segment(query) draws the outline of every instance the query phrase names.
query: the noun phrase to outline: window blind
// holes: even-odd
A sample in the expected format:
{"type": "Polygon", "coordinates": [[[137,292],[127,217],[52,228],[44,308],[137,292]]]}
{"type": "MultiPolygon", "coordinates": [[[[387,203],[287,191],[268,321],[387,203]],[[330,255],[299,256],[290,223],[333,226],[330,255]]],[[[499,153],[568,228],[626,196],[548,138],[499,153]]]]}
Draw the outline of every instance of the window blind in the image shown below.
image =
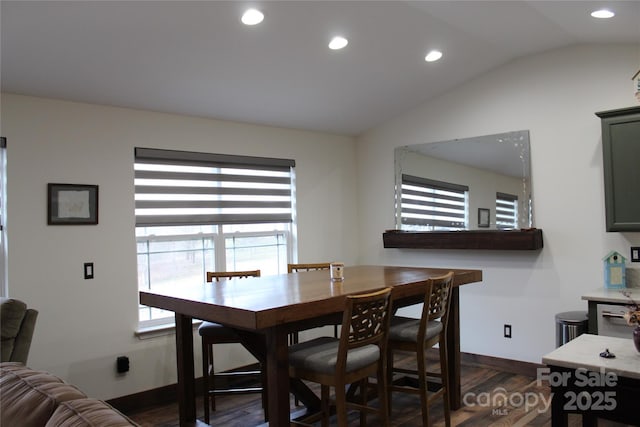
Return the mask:
{"type": "Polygon", "coordinates": [[[280,222],[292,222],[292,202],[294,160],[179,151],[145,148],[135,148],[135,203],[136,225],[143,226],[224,224],[280,222]]]}
{"type": "Polygon", "coordinates": [[[425,226],[432,230],[458,230],[466,228],[467,216],[467,200],[468,186],[444,182],[403,174],[402,179],[401,219],[403,224],[425,226]]]}
{"type": "Polygon", "coordinates": [[[518,228],[518,213],[517,209],[518,205],[518,196],[509,194],[497,192],[496,195],[496,227],[499,229],[514,229],[518,228]]]}

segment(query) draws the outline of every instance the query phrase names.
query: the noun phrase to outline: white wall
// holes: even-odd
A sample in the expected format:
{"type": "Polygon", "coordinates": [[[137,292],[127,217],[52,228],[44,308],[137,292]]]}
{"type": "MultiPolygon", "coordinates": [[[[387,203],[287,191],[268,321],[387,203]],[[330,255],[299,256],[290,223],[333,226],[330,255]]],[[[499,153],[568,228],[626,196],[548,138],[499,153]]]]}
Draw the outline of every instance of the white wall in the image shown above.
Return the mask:
{"type": "MultiPolygon", "coordinates": [[[[91,396],[107,399],[154,388],[175,382],[175,343],[173,335],[141,341],[133,336],[137,325],[137,279],[134,225],[133,159],[135,146],[296,159],[299,261],[304,262],[339,260],[352,264],[357,260],[356,211],[355,143],[352,138],[199,118],[2,94],[2,135],[8,139],[7,215],[9,295],[25,301],[40,312],[29,360],[29,366],[49,371],[71,381],[91,396]],[[46,226],[46,199],[47,183],[99,184],[99,224],[95,226],[46,226]],[[115,360],[118,355],[129,355],[132,370],[126,375],[118,377],[115,372],[115,360]],[[83,262],[95,262],[95,280],[83,280],[83,262]]],[[[243,349],[219,345],[216,368],[227,369],[243,361],[243,349]]]]}
{"type": "Polygon", "coordinates": [[[358,191],[360,211],[368,213],[360,224],[361,262],[440,267],[480,268],[484,273],[484,282],[461,287],[461,350],[467,352],[539,363],[542,355],[555,348],[555,314],[562,311],[587,309],[581,295],[603,284],[602,257],[612,249],[628,255],[630,245],[640,244],[640,233],[605,233],[600,119],[594,112],[638,105],[634,97],[632,77],[640,64],[640,45],[613,46],[582,46],[553,51],[515,61],[478,78],[420,107],[374,129],[358,138],[358,191]],[[408,250],[383,248],[381,235],[384,230],[394,228],[394,193],[393,150],[399,146],[512,131],[530,129],[534,210],[534,225],[543,230],[544,249],[536,252],[451,250],[408,250]],[[513,324],[513,339],[502,338],[504,323],[513,324]]]}

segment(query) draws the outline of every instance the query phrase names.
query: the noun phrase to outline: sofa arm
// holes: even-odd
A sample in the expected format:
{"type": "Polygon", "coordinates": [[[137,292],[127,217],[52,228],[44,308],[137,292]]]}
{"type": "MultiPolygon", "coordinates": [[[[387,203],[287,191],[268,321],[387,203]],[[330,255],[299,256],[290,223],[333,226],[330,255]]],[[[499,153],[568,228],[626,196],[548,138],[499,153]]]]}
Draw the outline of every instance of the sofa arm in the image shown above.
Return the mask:
{"type": "Polygon", "coordinates": [[[24,302],[11,298],[0,298],[0,312],[1,360],[4,362],[20,362],[26,365],[27,360],[35,327],[38,312],[33,309],[29,309],[24,302]]]}
{"type": "Polygon", "coordinates": [[[105,427],[121,427],[138,426],[137,424],[105,402],[97,399],[89,398],[62,402],[44,427],[92,427],[96,426],[105,427]]]}
{"type": "Polygon", "coordinates": [[[15,341],[12,357],[12,361],[20,362],[26,365],[35,328],[38,311],[34,309],[27,309],[18,334],[15,341]]]}

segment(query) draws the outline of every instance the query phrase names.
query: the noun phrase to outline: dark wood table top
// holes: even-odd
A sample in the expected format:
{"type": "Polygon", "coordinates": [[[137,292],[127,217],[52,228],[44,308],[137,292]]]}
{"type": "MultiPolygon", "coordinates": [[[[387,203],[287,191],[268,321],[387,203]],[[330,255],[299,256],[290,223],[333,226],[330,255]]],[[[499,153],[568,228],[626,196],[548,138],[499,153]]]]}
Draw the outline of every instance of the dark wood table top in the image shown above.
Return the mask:
{"type": "MultiPolygon", "coordinates": [[[[140,304],[158,307],[200,319],[218,322],[234,327],[251,330],[259,330],[284,324],[335,313],[337,308],[344,307],[344,300],[347,295],[373,291],[389,286],[393,287],[393,298],[400,298],[415,295],[428,278],[448,273],[451,269],[387,266],[353,266],[344,268],[344,281],[332,281],[327,270],[304,272],[235,280],[226,280],[213,284],[198,283],[151,291],[140,291],[140,304]]],[[[482,270],[454,269],[454,286],[482,281],[482,270]]]]}

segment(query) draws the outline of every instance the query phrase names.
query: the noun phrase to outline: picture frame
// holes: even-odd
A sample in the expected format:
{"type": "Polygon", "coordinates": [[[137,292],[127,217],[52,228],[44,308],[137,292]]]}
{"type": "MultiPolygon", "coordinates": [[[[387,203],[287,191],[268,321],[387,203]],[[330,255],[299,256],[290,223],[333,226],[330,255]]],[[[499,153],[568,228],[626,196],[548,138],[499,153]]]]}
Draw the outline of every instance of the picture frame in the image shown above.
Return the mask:
{"type": "Polygon", "coordinates": [[[98,225],[98,185],[48,183],[47,211],[48,225],[98,225]]]}
{"type": "Polygon", "coordinates": [[[484,228],[488,228],[490,225],[490,209],[482,208],[478,208],[478,227],[484,228]]]}

